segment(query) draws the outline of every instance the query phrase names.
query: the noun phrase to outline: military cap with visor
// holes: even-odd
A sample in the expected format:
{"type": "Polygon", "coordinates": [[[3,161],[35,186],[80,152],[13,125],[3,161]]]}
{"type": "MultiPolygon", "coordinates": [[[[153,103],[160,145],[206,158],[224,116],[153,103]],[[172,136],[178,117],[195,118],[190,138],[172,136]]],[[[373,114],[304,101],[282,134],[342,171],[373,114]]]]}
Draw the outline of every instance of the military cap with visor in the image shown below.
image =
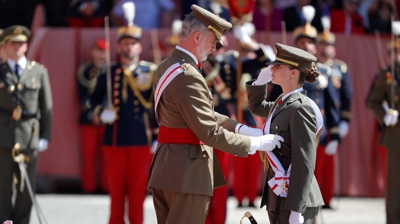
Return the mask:
{"type": "Polygon", "coordinates": [[[200,22],[211,30],[215,35],[221,44],[222,44],[221,36],[227,31],[232,28],[232,24],[209,11],[198,6],[194,4],[191,6],[192,12],[189,14],[191,15],[200,22]]]}
{"type": "Polygon", "coordinates": [[[284,44],[276,43],[275,45],[276,57],[274,61],[267,63],[267,65],[289,65],[293,66],[302,71],[307,71],[311,69],[313,65],[317,60],[317,58],[311,54],[303,50],[298,48],[285,45],[284,44]]]}
{"type": "Polygon", "coordinates": [[[30,31],[27,27],[19,25],[13,25],[15,26],[11,26],[4,29],[2,35],[1,33],[2,39],[0,45],[1,45],[8,41],[23,42],[28,42],[28,39],[30,35],[30,31]]]}

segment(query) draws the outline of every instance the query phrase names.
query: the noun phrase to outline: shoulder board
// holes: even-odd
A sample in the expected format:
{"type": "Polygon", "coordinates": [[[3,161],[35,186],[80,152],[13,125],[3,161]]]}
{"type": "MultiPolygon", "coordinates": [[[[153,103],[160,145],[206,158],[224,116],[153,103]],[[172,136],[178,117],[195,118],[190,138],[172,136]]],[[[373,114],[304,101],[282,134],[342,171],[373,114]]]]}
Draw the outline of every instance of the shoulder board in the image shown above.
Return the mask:
{"type": "Polygon", "coordinates": [[[318,70],[319,71],[323,74],[325,75],[329,75],[327,76],[331,75],[331,67],[328,66],[328,65],[317,62],[316,65],[316,66],[318,70]]]}
{"type": "Polygon", "coordinates": [[[235,50],[229,50],[225,52],[224,55],[227,56],[232,55],[236,58],[239,57],[239,52],[235,50]]]}
{"type": "Polygon", "coordinates": [[[47,68],[42,64],[39,63],[35,61],[28,61],[28,65],[26,66],[29,66],[33,68],[33,67],[37,67],[43,69],[47,68]]]}
{"type": "Polygon", "coordinates": [[[346,63],[343,61],[336,59],[334,59],[334,63],[338,65],[340,68],[340,69],[343,73],[347,72],[348,68],[346,63]]]}

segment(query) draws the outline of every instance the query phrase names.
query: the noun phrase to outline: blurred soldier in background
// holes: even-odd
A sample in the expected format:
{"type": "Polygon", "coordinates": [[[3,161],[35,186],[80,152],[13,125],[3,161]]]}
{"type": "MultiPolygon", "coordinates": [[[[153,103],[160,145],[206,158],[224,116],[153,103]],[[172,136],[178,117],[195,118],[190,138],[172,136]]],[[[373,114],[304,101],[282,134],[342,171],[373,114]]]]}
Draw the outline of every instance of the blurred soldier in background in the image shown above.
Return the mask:
{"type": "MultiPolygon", "coordinates": [[[[330,144],[337,144],[337,147],[332,147],[332,151],[321,152],[317,153],[316,174],[324,201],[324,208],[330,208],[330,202],[334,195],[335,163],[335,157],[337,150],[339,147],[339,141],[347,135],[349,130],[349,126],[352,91],[347,65],[343,62],[334,58],[336,53],[334,45],[335,41],[335,37],[333,33],[329,32],[330,20],[328,17],[323,17],[322,21],[324,28],[324,32],[317,36],[317,53],[316,55],[319,63],[329,66],[330,70],[330,74],[328,77],[328,85],[326,89],[325,104],[325,110],[328,127],[339,128],[337,129],[340,139],[336,142],[333,138],[330,144]]],[[[337,132],[331,128],[328,132],[337,132]]]]}
{"type": "Polygon", "coordinates": [[[28,39],[30,35],[30,30],[24,26],[16,25],[5,29],[0,39],[2,49],[5,53],[7,60],[0,65],[0,119],[2,122],[0,124],[0,163],[2,168],[0,170],[0,221],[11,220],[15,223],[22,224],[29,224],[32,204],[32,199],[26,186],[26,181],[13,157],[20,154],[24,155],[24,167],[26,170],[33,193],[35,192],[36,178],[36,172],[38,152],[42,152],[47,149],[51,134],[52,95],[47,70],[44,66],[34,61],[30,61],[24,56],[28,48],[28,39]],[[16,184],[15,192],[13,192],[13,184],[16,184]]]}
{"type": "MultiPolygon", "coordinates": [[[[111,207],[109,223],[124,223],[125,211],[128,211],[128,219],[131,224],[143,224],[143,203],[145,198],[151,152],[150,148],[156,138],[152,116],[153,98],[152,84],[156,65],[152,63],[138,60],[142,49],[141,40],[142,30],[139,26],[129,25],[118,30],[118,37],[117,50],[119,57],[119,62],[110,68],[111,72],[110,83],[107,82],[107,74],[103,73],[98,76],[96,85],[90,99],[91,103],[94,109],[94,116],[100,115],[100,120],[106,124],[103,144],[103,148],[105,152],[107,173],[109,181],[109,192],[111,200],[111,207]],[[108,102],[108,107],[104,108],[101,101],[107,96],[108,102]],[[107,83],[112,88],[107,90],[107,83]]],[[[133,25],[133,16],[129,15],[129,22],[133,25]]],[[[132,13],[133,5],[128,11],[132,13]]]]}
{"type": "Polygon", "coordinates": [[[170,55],[175,48],[179,41],[179,35],[181,31],[182,27],[182,21],[177,19],[178,20],[174,20],[172,24],[172,34],[166,38],[165,44],[166,42],[166,48],[164,53],[163,51],[163,59],[170,55]]]}
{"type": "Polygon", "coordinates": [[[2,41],[3,38],[1,34],[4,32],[2,31],[4,30],[0,29],[0,63],[5,62],[6,60],[5,49],[4,51],[2,47],[4,43],[2,41]]]}
{"type": "Polygon", "coordinates": [[[90,109],[90,89],[96,84],[95,82],[98,74],[105,71],[105,53],[106,43],[104,39],[98,39],[93,43],[91,52],[92,60],[81,65],[78,70],[78,94],[81,105],[81,108],[79,121],[81,129],[81,142],[82,162],[81,175],[82,189],[84,193],[96,193],[97,189],[99,192],[108,192],[108,183],[105,166],[104,155],[103,151],[101,149],[104,131],[104,126],[100,121],[98,117],[93,115],[92,111],[90,109]],[[100,189],[98,189],[97,176],[100,175],[100,189]]]}
{"type": "Polygon", "coordinates": [[[399,82],[400,84],[400,40],[394,26],[393,26],[393,31],[397,36],[395,42],[391,44],[391,53],[394,54],[392,65],[384,68],[379,72],[378,77],[372,88],[367,100],[368,107],[371,109],[382,128],[379,143],[386,147],[386,190],[385,194],[386,204],[386,223],[391,224],[400,223],[400,191],[399,193],[400,185],[399,170],[400,152],[398,146],[400,135],[400,126],[398,122],[398,112],[400,109],[399,97],[400,93],[399,82]]]}

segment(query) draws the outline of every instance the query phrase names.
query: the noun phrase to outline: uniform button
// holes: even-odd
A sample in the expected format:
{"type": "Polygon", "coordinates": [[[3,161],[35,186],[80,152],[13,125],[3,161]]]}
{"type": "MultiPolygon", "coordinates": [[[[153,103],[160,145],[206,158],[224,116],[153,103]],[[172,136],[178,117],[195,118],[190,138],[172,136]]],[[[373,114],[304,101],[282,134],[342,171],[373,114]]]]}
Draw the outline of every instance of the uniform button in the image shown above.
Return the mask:
{"type": "Polygon", "coordinates": [[[119,88],[120,84],[119,83],[115,83],[114,86],[115,88],[119,88]]]}
{"type": "Polygon", "coordinates": [[[317,105],[319,103],[319,99],[316,99],[315,102],[317,105]]]}
{"type": "Polygon", "coordinates": [[[118,81],[120,80],[120,76],[116,75],[118,76],[115,76],[115,80],[118,81]]]}
{"type": "Polygon", "coordinates": [[[317,84],[316,89],[319,90],[320,88],[319,84],[318,86],[317,84]]]}
{"type": "Polygon", "coordinates": [[[115,107],[115,110],[117,113],[120,109],[120,107],[115,107]]]}
{"type": "Polygon", "coordinates": [[[18,90],[22,90],[22,84],[20,82],[18,85],[18,90]]]}
{"type": "Polygon", "coordinates": [[[139,111],[139,108],[135,108],[134,111],[136,113],[140,112],[139,111]]]}
{"type": "Polygon", "coordinates": [[[139,115],[137,115],[133,118],[136,120],[139,120],[139,115]]]}
{"type": "Polygon", "coordinates": [[[133,104],[136,105],[140,104],[139,103],[139,101],[138,100],[134,100],[133,104]]]}
{"type": "Polygon", "coordinates": [[[0,82],[0,88],[3,88],[4,87],[4,83],[2,82],[0,82]]]}
{"type": "Polygon", "coordinates": [[[275,129],[278,129],[278,126],[276,126],[275,129]]]}
{"type": "Polygon", "coordinates": [[[119,115],[116,115],[116,120],[119,120],[119,115]]]}
{"type": "Polygon", "coordinates": [[[231,80],[232,79],[230,75],[229,75],[225,77],[227,81],[228,80],[231,80]]]}
{"type": "Polygon", "coordinates": [[[305,205],[308,205],[308,202],[305,202],[305,205]]]}
{"type": "Polygon", "coordinates": [[[318,96],[321,94],[318,92],[316,92],[315,95],[318,96]]]}
{"type": "Polygon", "coordinates": [[[114,91],[114,96],[118,96],[119,95],[119,91],[114,91]]]}
{"type": "Polygon", "coordinates": [[[36,84],[33,84],[32,87],[34,89],[36,89],[36,84]]]}
{"type": "Polygon", "coordinates": [[[114,99],[114,104],[119,104],[119,99],[114,99]]]}
{"type": "Polygon", "coordinates": [[[203,157],[206,158],[206,154],[203,154],[203,157]]]}

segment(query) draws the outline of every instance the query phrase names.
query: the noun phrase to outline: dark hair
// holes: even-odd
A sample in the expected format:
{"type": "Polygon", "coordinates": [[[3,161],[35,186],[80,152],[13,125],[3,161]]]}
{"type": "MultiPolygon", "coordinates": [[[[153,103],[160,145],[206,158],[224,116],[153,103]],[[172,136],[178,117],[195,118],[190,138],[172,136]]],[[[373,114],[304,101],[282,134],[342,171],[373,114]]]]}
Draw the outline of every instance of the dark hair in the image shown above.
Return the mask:
{"type": "Polygon", "coordinates": [[[320,73],[314,65],[311,68],[311,69],[295,67],[290,65],[290,69],[296,69],[298,70],[300,74],[299,75],[299,84],[303,84],[306,81],[310,83],[314,83],[317,79],[317,78],[320,74],[320,73]]]}

